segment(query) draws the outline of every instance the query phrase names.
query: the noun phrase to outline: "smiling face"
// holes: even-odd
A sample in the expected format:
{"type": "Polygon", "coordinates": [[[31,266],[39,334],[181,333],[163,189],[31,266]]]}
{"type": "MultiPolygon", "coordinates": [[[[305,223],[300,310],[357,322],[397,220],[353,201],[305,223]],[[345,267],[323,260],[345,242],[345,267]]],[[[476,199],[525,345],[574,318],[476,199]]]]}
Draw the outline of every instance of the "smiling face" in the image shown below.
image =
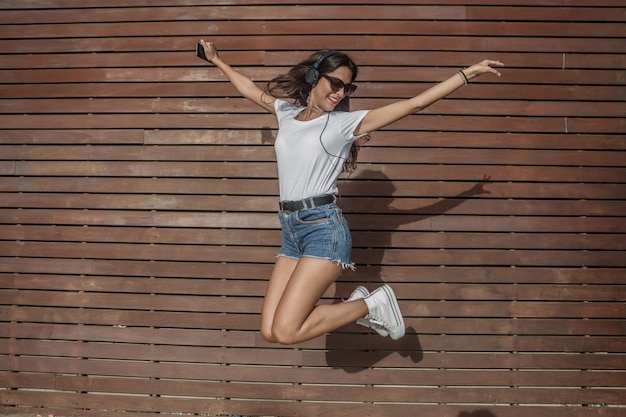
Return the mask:
{"type": "MultiPolygon", "coordinates": [[[[344,87],[337,91],[333,91],[329,80],[322,75],[311,91],[311,100],[310,105],[317,106],[327,112],[331,112],[346,95],[344,87]]],[[[352,83],[352,71],[346,66],[341,66],[333,71],[326,74],[325,75],[339,79],[346,85],[352,83]]]]}

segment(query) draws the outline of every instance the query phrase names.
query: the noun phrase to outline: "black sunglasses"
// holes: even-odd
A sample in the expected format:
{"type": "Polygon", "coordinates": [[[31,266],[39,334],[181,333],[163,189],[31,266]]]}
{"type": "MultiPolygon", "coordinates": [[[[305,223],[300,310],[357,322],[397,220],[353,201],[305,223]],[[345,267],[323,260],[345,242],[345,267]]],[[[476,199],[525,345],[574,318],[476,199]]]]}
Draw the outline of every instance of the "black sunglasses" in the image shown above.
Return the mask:
{"type": "Polygon", "coordinates": [[[344,94],[347,96],[351,95],[357,88],[357,86],[353,84],[346,84],[341,80],[337,78],[325,74],[321,76],[329,81],[331,90],[334,92],[344,89],[344,94]]]}

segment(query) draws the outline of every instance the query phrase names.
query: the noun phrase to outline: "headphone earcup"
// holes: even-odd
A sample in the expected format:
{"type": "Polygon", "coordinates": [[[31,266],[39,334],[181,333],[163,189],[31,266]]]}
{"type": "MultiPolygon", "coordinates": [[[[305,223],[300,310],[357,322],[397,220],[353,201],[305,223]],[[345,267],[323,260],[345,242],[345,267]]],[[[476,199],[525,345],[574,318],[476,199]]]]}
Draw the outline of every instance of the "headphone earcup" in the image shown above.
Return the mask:
{"type": "Polygon", "coordinates": [[[318,81],[320,76],[319,67],[324,60],[333,55],[339,54],[340,52],[333,50],[328,50],[322,54],[313,64],[313,65],[308,68],[305,74],[305,81],[311,85],[315,85],[318,81]]]}
{"type": "Polygon", "coordinates": [[[305,75],[305,80],[308,84],[312,85],[316,84],[319,79],[320,74],[318,70],[317,69],[313,67],[309,67],[306,72],[305,75]]]}

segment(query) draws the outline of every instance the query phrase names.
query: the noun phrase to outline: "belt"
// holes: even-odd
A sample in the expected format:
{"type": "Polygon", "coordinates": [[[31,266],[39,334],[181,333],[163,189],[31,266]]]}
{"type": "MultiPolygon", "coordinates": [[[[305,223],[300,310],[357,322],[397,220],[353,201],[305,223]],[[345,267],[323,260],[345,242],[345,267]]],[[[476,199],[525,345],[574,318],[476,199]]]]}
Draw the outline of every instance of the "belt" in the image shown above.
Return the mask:
{"type": "Polygon", "coordinates": [[[279,207],[281,211],[294,211],[313,208],[315,207],[332,203],[336,201],[336,195],[324,195],[322,196],[306,198],[301,200],[295,201],[283,201],[279,202],[279,207]]]}

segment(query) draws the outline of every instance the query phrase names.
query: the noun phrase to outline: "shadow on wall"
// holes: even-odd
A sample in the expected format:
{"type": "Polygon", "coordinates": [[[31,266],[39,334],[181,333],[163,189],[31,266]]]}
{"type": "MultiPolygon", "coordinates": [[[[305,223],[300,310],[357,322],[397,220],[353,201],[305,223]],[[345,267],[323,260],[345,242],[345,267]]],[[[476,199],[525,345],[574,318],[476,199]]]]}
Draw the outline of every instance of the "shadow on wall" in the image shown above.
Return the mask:
{"type": "MultiPolygon", "coordinates": [[[[350,213],[387,214],[383,227],[375,226],[371,229],[377,229],[374,242],[354,242],[355,247],[364,246],[372,247],[367,252],[367,259],[362,262],[365,266],[357,263],[357,268],[363,268],[356,274],[365,276],[372,286],[377,286],[386,281],[381,266],[386,249],[392,247],[392,232],[404,224],[417,223],[436,216],[442,215],[461,205],[474,196],[489,194],[491,193],[483,187],[490,182],[490,176],[485,175],[471,187],[452,197],[442,199],[427,206],[408,208],[398,208],[393,205],[395,199],[393,195],[396,189],[391,180],[383,172],[371,170],[365,170],[358,175],[345,186],[351,195],[364,196],[371,195],[374,188],[377,197],[373,200],[365,202],[361,199],[346,197],[340,198],[340,202],[349,223],[350,213]]],[[[341,289],[340,293],[352,291],[354,285],[339,282],[341,289]]],[[[361,225],[361,229],[368,229],[367,225],[361,225]]]]}
{"type": "MultiPolygon", "coordinates": [[[[371,195],[373,186],[375,187],[377,198],[360,206],[357,199],[342,196],[340,203],[349,222],[350,212],[392,214],[402,214],[398,216],[388,216],[384,219],[397,222],[385,225],[384,229],[390,232],[377,231],[373,249],[367,249],[367,266],[357,265],[358,270],[357,275],[366,279],[370,290],[386,281],[381,266],[386,248],[391,247],[392,231],[398,229],[401,225],[421,221],[447,212],[462,204],[473,196],[491,193],[483,188],[490,181],[490,177],[485,176],[470,188],[453,197],[443,199],[431,205],[406,209],[393,208],[395,187],[390,179],[382,172],[367,169],[343,186],[349,189],[349,194],[358,196],[371,195]]],[[[378,334],[354,324],[358,329],[368,333],[358,336],[358,351],[356,349],[354,333],[347,334],[338,332],[328,334],[326,340],[326,360],[329,367],[341,368],[350,373],[356,373],[369,368],[394,352],[409,358],[416,364],[423,359],[423,352],[416,330],[410,326],[406,330],[406,336],[396,341],[378,336],[378,334]]],[[[340,279],[337,283],[335,298],[339,300],[347,298],[356,285],[353,279],[344,282],[340,279]]],[[[494,414],[471,414],[463,413],[458,417],[490,417],[494,414]]],[[[362,242],[354,242],[357,247],[362,242]]],[[[361,229],[368,229],[365,224],[361,229]]],[[[397,298],[402,298],[400,293],[397,298]]]]}

